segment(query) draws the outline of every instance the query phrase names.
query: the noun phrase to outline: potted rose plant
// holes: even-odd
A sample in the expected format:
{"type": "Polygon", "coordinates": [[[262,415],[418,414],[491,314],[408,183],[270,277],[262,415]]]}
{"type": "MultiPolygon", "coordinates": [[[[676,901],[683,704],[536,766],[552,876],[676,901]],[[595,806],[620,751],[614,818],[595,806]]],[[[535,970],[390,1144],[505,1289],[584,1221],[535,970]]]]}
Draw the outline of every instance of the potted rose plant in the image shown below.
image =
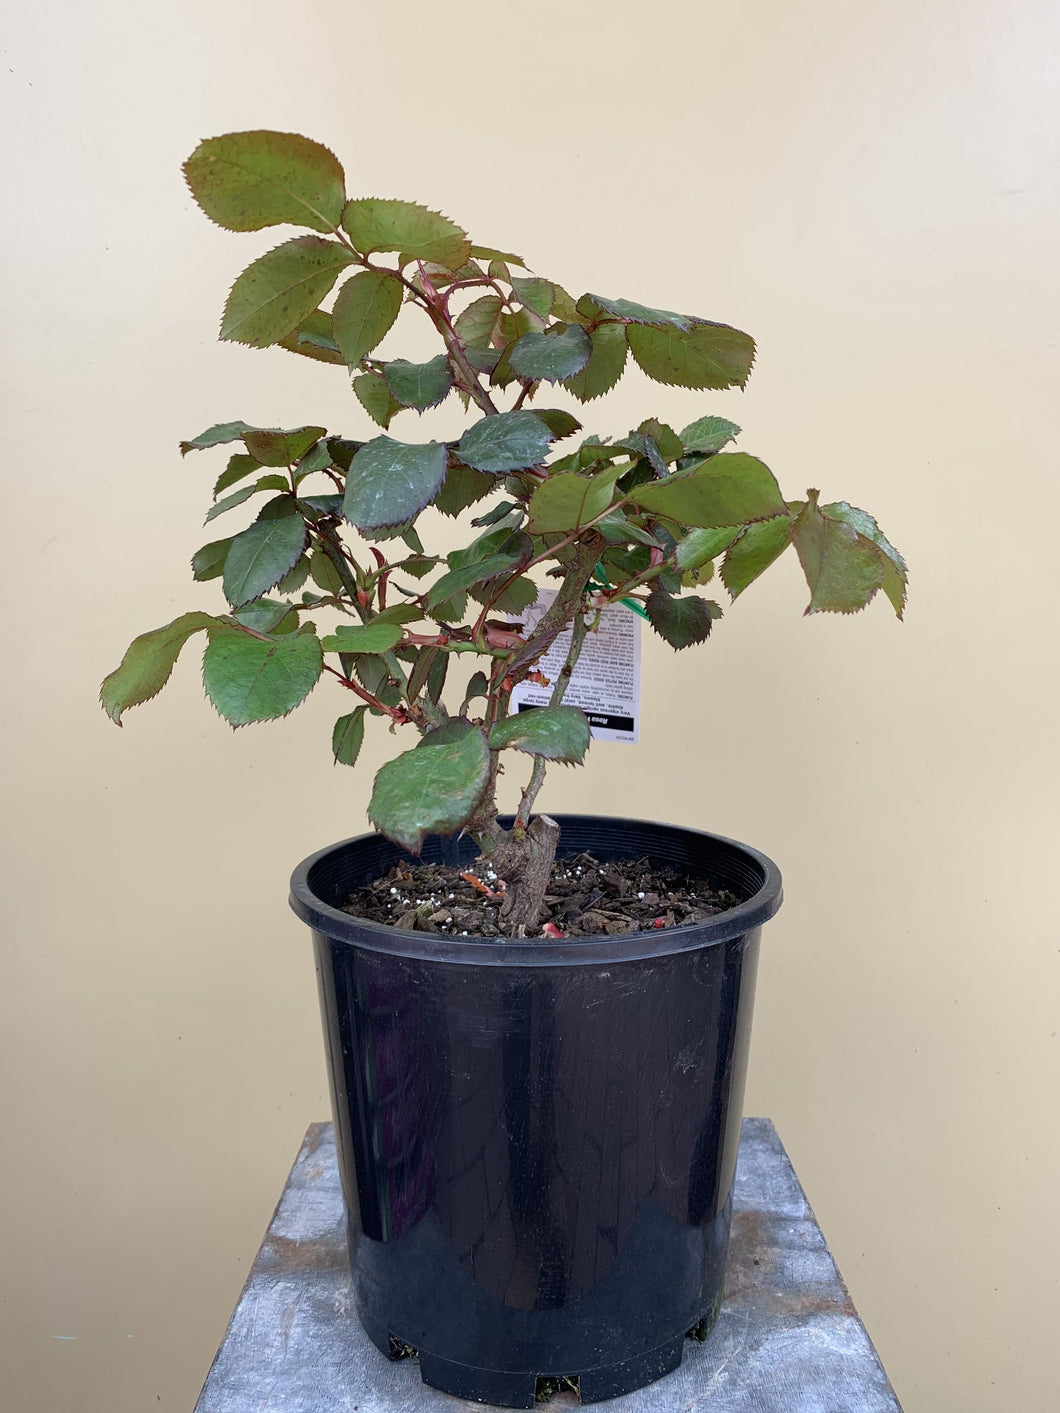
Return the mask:
{"type": "Polygon", "coordinates": [[[809,582],[809,611],[857,612],[881,590],[901,617],[906,567],[870,515],[843,502],[787,501],[764,462],[731,446],[740,429],[708,412],[679,431],[651,417],[622,437],[587,436],[566,402],[590,403],[616,385],[629,357],[653,380],[696,390],[742,387],[753,367],[753,339],[731,326],[592,293],[575,297],[510,254],[476,244],[447,217],[405,200],[347,197],[343,169],[328,149],[297,135],[257,131],[204,140],[183,169],[195,200],[218,225],[241,232],[288,224],[302,231],[257,259],[235,280],[223,312],[221,338],[309,357],[352,376],[356,438],[312,426],[282,429],[220,424],[182,444],[183,453],[234,446],[215,483],[208,522],[247,503],[254,522],[194,553],[193,578],[221,581],[226,607],[192,611],[136,639],[101,691],[112,719],[161,690],[187,640],[202,633],[205,695],[232,727],[284,717],[324,682],[345,699],[331,739],[335,761],[352,767],[373,717],[394,731],[399,753],[377,773],[368,812],[376,832],[321,851],[295,871],[291,903],[314,932],[358,1313],[372,1338],[389,1355],[416,1350],[426,1382],[483,1401],[530,1407],[543,1379],[574,1379],[585,1402],[633,1389],[676,1365],[687,1330],[708,1328],[720,1301],[759,929],[780,904],[779,874],[757,851],[700,831],[579,815],[558,821],[534,810],[549,763],[580,763],[592,736],[585,712],[563,699],[603,618],[623,603],[678,651],[706,641],[721,609],[697,591],[716,575],[733,600],[791,545],[809,582]],[[410,308],[431,321],[441,347],[426,363],[378,355],[380,343],[410,308]],[[463,401],[468,424],[455,441],[417,440],[411,418],[453,397],[463,401]],[[445,553],[427,552],[416,523],[431,506],[457,522],[445,553]],[[530,757],[515,816],[498,814],[497,774],[530,757]],[[513,710],[513,693],[530,680],[549,694],[534,710],[513,710]],[[469,926],[467,901],[480,904],[483,924],[469,926]]]}

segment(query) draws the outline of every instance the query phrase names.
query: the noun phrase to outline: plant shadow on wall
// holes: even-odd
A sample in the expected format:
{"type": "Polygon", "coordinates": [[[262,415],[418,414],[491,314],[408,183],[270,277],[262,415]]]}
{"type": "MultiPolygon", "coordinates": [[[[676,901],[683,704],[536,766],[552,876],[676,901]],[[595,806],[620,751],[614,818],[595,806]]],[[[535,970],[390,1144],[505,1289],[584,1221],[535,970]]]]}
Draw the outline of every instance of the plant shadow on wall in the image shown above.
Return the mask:
{"type": "Polygon", "coordinates": [[[504,888],[500,926],[516,937],[537,927],[557,845],[556,823],[533,811],[549,762],[581,763],[591,739],[586,716],[562,700],[583,644],[610,605],[628,603],[676,650],[705,642],[722,609],[696,591],[717,573],[733,600],[792,544],[811,588],[808,611],[859,611],[881,589],[902,616],[906,566],[870,515],[843,502],[787,501],[764,462],[730,446],[740,429],[720,416],[702,415],[679,431],[651,417],[621,438],[590,437],[556,455],[582,428],[570,411],[546,405],[556,386],[588,403],[616,385],[629,356],[657,382],[694,389],[743,387],[755,357],[752,337],[725,324],[593,294],[575,298],[553,281],[530,273],[520,257],[476,244],[448,218],[408,201],[346,197],[343,168],[327,148],[297,135],[251,131],[203,141],[183,169],[193,196],[210,219],[235,232],[286,224],[307,230],[256,259],[235,281],[224,309],[220,337],[258,348],[275,346],[349,372],[360,408],[385,434],[355,440],[314,425],[282,430],[229,422],[182,443],[183,453],[238,443],[216,482],[208,523],[254,500],[259,508],[250,527],[202,546],[191,559],[195,580],[220,579],[228,608],[220,614],[194,610],[136,639],[101,691],[112,719],[161,690],[186,640],[204,632],[203,685],[217,711],[235,727],[285,716],[325,677],[353,702],[333,728],[334,759],[355,765],[369,715],[419,735],[419,742],[378,771],[368,813],[382,835],[417,853],[427,835],[469,833],[504,888]],[[399,440],[386,434],[397,416],[436,407],[455,395],[473,419],[455,442],[399,440]],[[426,363],[372,357],[403,311],[414,308],[431,322],[443,347],[426,363]],[[425,553],[415,522],[429,505],[454,518],[481,501],[471,538],[442,557],[425,553]],[[532,758],[515,819],[502,826],[495,806],[498,773],[512,752],[532,758]],[[535,569],[557,587],[550,607],[525,636],[512,620],[538,599],[535,569]],[[529,678],[552,688],[549,706],[510,715],[511,692],[529,678]],[[455,702],[443,695],[452,658],[468,653],[479,663],[455,702]],[[547,685],[538,665],[543,653],[566,631],[571,641],[563,669],[547,685]]]}
{"type": "Polygon", "coordinates": [[[253,131],[203,141],[184,167],[194,199],[217,224],[239,232],[286,224],[306,230],[255,260],[235,281],[223,312],[222,338],[336,365],[380,434],[360,439],[307,427],[216,426],[182,444],[183,453],[235,446],[214,485],[209,523],[255,501],[253,524],[194,552],[194,579],[222,582],[225,610],[192,610],[135,640],[101,692],[113,720],[162,689],[186,641],[203,632],[205,694],[233,727],[285,717],[324,679],[345,699],[331,742],[336,762],[355,766],[369,717],[386,723],[404,748],[377,772],[368,812],[377,832],[322,851],[295,870],[291,904],[314,935],[356,1310],[366,1333],[384,1354],[416,1351],[423,1381],[460,1397],[530,1408],[540,1390],[575,1386],[583,1403],[615,1397],[663,1376],[678,1365],[690,1329],[705,1335],[721,1307],[759,934],[781,903],[780,873],[756,850],[700,831],[605,818],[534,813],[549,763],[580,764],[592,735],[586,713],[564,699],[585,648],[608,616],[633,610],[678,651],[706,642],[722,610],[698,591],[717,576],[733,600],[792,545],[810,586],[809,611],[857,612],[881,590],[901,617],[906,567],[869,514],[842,501],[786,500],[766,464],[731,446],[740,428],[707,410],[679,431],[652,417],[621,437],[586,436],[572,411],[551,405],[556,388],[587,404],[615,386],[630,356],[655,381],[695,389],[742,388],[753,366],[753,339],[728,325],[597,294],[572,295],[512,254],[475,244],[449,218],[403,200],[346,197],[342,167],[328,149],[297,135],[253,131]],[[461,400],[469,422],[455,441],[397,440],[390,425],[452,398],[461,400]],[[386,334],[410,309],[431,322],[442,346],[426,363],[374,356],[386,334]],[[472,524],[444,556],[426,552],[415,523],[428,506],[472,524]],[[497,775],[529,756],[515,817],[498,816],[497,775]],[[368,913],[375,893],[400,899],[394,927],[343,910],[356,889],[368,913]],[[473,902],[491,913],[488,930],[470,913],[456,937],[424,935],[473,902]],[[534,711],[512,710],[529,681],[544,695],[534,711]],[[416,864],[451,874],[417,879],[416,864]]]}

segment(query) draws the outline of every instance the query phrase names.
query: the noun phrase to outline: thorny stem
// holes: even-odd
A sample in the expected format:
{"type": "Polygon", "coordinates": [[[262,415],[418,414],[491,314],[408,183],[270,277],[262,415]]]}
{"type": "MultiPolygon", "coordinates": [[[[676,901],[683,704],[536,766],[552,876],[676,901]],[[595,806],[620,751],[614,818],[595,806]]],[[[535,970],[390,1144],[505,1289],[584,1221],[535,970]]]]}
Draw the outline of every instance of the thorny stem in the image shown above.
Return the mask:
{"type": "MultiPolygon", "coordinates": [[[[565,662],[558,675],[549,702],[550,707],[560,705],[581,652],[588,630],[584,611],[578,611],[573,619],[571,641],[565,662]]],[[[546,772],[546,762],[544,756],[536,756],[529,781],[522,794],[516,817],[515,827],[525,829],[528,825],[530,814],[538,794],[543,784],[546,772]]]]}

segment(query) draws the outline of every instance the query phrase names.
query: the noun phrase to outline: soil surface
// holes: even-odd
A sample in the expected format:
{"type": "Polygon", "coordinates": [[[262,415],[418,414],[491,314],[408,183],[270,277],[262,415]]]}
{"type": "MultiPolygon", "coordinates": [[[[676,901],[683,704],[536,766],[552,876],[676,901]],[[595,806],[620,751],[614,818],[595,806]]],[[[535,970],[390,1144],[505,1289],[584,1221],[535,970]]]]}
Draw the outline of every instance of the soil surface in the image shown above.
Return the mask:
{"type": "MultiPolygon", "coordinates": [[[[541,919],[540,937],[608,935],[664,928],[712,917],[743,900],[730,890],[713,888],[707,881],[689,876],[671,867],[654,867],[647,858],[601,863],[588,853],[556,860],[541,919]]],[[[503,934],[497,919],[505,885],[481,857],[463,871],[439,864],[398,864],[387,876],[351,893],[343,907],[344,912],[381,924],[444,935],[497,937],[503,934]]]]}

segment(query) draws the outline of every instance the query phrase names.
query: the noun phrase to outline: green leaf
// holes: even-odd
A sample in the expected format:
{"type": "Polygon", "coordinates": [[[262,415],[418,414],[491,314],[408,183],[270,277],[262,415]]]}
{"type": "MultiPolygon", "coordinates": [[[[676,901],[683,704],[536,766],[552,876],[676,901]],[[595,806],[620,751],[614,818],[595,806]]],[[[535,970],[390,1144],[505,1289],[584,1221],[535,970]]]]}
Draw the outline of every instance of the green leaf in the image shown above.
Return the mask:
{"type": "Polygon", "coordinates": [[[336,721],[332,736],[332,751],[336,763],[351,766],[355,765],[363,742],[364,732],[364,719],[367,708],[362,705],[336,721]]]}
{"type": "Polygon", "coordinates": [[[354,368],[382,341],[397,319],[402,304],[402,287],[395,277],[384,272],[371,270],[355,274],[343,284],[336,298],[332,316],[335,339],[349,367],[354,368]]]}
{"type": "Polygon", "coordinates": [[[679,650],[705,640],[710,634],[713,616],[707,602],[696,596],[674,597],[661,588],[656,588],[649,595],[646,605],[647,616],[654,630],[671,646],[679,650]]]}
{"type": "Polygon", "coordinates": [[[455,517],[497,489],[497,481],[495,477],[460,464],[454,464],[449,467],[442,487],[434,501],[436,508],[447,516],[455,517]]]}
{"type": "Polygon", "coordinates": [[[228,551],[232,543],[232,537],[203,545],[193,556],[191,562],[193,577],[196,581],[205,582],[221,576],[228,551]]]}
{"type": "Polygon", "coordinates": [[[582,425],[572,414],[562,409],[548,409],[534,408],[534,414],[548,426],[554,440],[561,440],[582,429],[582,425]]]}
{"type": "Polygon", "coordinates": [[[307,532],[301,516],[286,515],[259,521],[233,539],[225,562],[223,587],[226,598],[235,607],[240,607],[270,590],[294,567],[306,545],[307,532]]]}
{"type": "Polygon", "coordinates": [[[583,369],[565,381],[564,386],[582,402],[590,401],[606,393],[619,381],[625,366],[627,355],[627,333],[625,325],[618,323],[607,323],[600,326],[590,334],[591,350],[589,360],[583,369]]]}
{"type": "Polygon", "coordinates": [[[573,764],[582,762],[590,743],[590,727],[585,713],[577,707],[560,705],[525,710],[507,718],[494,727],[489,736],[490,750],[512,748],[532,755],[573,764]]]}
{"type": "Polygon", "coordinates": [[[301,481],[306,475],[329,468],[332,463],[331,456],[326,440],[320,440],[312,445],[307,451],[298,458],[295,468],[297,480],[301,481]]]}
{"type": "Polygon", "coordinates": [[[249,425],[241,421],[215,425],[191,440],[183,441],[179,444],[182,456],[186,455],[189,451],[209,448],[241,439],[245,431],[252,430],[249,425]]]}
{"type": "Polygon", "coordinates": [[[461,707],[461,713],[465,712],[470,701],[488,695],[489,687],[489,682],[486,674],[477,670],[468,681],[461,707]]]}
{"type": "Polygon", "coordinates": [[[428,611],[446,603],[456,595],[465,591],[472,586],[511,571],[520,561],[521,556],[510,554],[498,554],[451,570],[443,575],[428,591],[425,604],[428,611]]]}
{"type": "Polygon", "coordinates": [[[693,325],[704,321],[670,311],[648,307],[635,302],[622,299],[612,300],[587,293],[578,303],[579,313],[595,318],[601,311],[624,322],[654,326],[670,326],[687,332],[693,325]]]}
{"type": "Polygon", "coordinates": [[[661,383],[697,389],[721,389],[744,385],[750,373],[754,358],[754,343],[750,336],[727,325],[702,322],[696,324],[686,332],[676,327],[658,327],[638,324],[629,326],[627,333],[630,348],[637,363],[648,376],[661,383]]]}
{"type": "Polygon", "coordinates": [[[533,534],[552,532],[569,532],[594,519],[608,508],[614,493],[614,483],[622,468],[612,467],[590,478],[573,472],[551,476],[536,489],[529,503],[529,517],[527,528],[533,534]]]}
{"type": "Polygon", "coordinates": [[[618,545],[637,543],[659,548],[658,538],[630,520],[620,509],[598,521],[594,527],[609,544],[618,545]]]}
{"type": "Polygon", "coordinates": [[[275,585],[277,592],[284,594],[292,594],[302,587],[309,575],[310,569],[310,559],[308,555],[303,554],[290,571],[275,585]]]}
{"type": "Polygon", "coordinates": [[[416,364],[403,359],[396,359],[388,362],[383,372],[386,384],[394,398],[404,407],[412,407],[422,412],[439,404],[447,397],[453,386],[453,376],[447,355],[443,353],[422,364],[416,364]]]}
{"type": "Polygon", "coordinates": [[[367,443],[353,458],[347,475],[342,515],[363,533],[382,528],[400,525],[414,517],[435,498],[446,475],[448,451],[443,443],[405,444],[382,435],[367,443]]]}
{"type": "MultiPolygon", "coordinates": [[[[692,529],[677,545],[675,558],[677,569],[683,573],[697,569],[727,549],[740,533],[740,526],[692,529]]],[[[761,522],[772,526],[773,521],[761,522]]]]}
{"type": "MultiPolygon", "coordinates": [[[[537,600],[539,593],[538,587],[529,577],[520,577],[511,581],[496,598],[492,600],[492,608],[497,612],[516,615],[520,614],[537,600]]],[[[493,590],[491,585],[488,592],[485,587],[474,587],[470,590],[471,596],[482,604],[492,597],[493,590]]]]}
{"type": "Polygon", "coordinates": [[[512,347],[509,359],[510,370],[523,381],[540,381],[559,382],[581,371],[588,364],[592,349],[591,341],[583,328],[572,323],[560,332],[528,333],[519,338],[512,347]]]}
{"type": "Polygon", "coordinates": [[[464,463],[476,470],[499,473],[529,468],[544,462],[553,435],[547,424],[532,412],[521,410],[486,416],[471,426],[463,435],[457,447],[457,454],[464,463]]]}
{"type": "Polygon", "coordinates": [[[310,558],[310,574],[314,583],[328,595],[336,595],[342,592],[343,586],[342,580],[332,560],[324,550],[318,547],[314,549],[310,558]]]}
{"type": "Polygon", "coordinates": [[[883,566],[881,552],[872,541],[858,534],[851,524],[822,514],[818,504],[818,491],[808,490],[807,501],[794,521],[792,537],[811,595],[805,614],[823,611],[851,613],[864,608],[883,584],[883,566]]]}
{"type": "Polygon", "coordinates": [[[499,332],[500,318],[503,308],[502,300],[496,295],[487,295],[479,298],[467,306],[455,320],[454,328],[461,345],[472,345],[484,348],[490,345],[499,332]]]}
{"type": "Polygon", "coordinates": [[[683,441],[670,425],[651,417],[640,424],[636,432],[655,445],[664,463],[675,462],[685,454],[686,448],[683,441]]]}
{"type": "Polygon", "coordinates": [[[372,620],[373,624],[381,623],[402,625],[422,620],[425,616],[419,608],[412,604],[398,603],[380,611],[373,616],[372,620]]]}
{"type": "Polygon", "coordinates": [[[551,282],[540,277],[531,277],[527,278],[513,277],[511,281],[512,289],[520,302],[542,318],[547,318],[551,312],[554,298],[554,287],[551,282]]]}
{"type": "Polygon", "coordinates": [[[785,515],[747,526],[727,551],[721,569],[721,578],[733,600],[769,567],[791,543],[793,520],[785,515]]]}
{"type": "Polygon", "coordinates": [[[510,264],[516,264],[523,268],[527,268],[522,258],[516,255],[497,250],[487,246],[472,245],[470,253],[473,258],[491,261],[498,261],[510,264]]]}
{"type": "Polygon", "coordinates": [[[234,617],[241,623],[257,632],[273,634],[294,631],[298,626],[298,616],[287,603],[261,598],[236,611],[234,617]]]}
{"type": "Polygon", "coordinates": [[[459,269],[470,256],[470,245],[466,233],[445,217],[420,205],[404,201],[365,198],[349,201],[342,214],[342,225],[357,250],[364,255],[379,252],[399,252],[408,258],[434,262],[451,270],[459,269]]]}
{"type": "Polygon", "coordinates": [[[724,418],[715,416],[704,416],[683,429],[680,436],[686,452],[717,452],[740,433],[740,427],[724,418]]]}
{"type": "Polygon", "coordinates": [[[301,236],[284,243],[255,261],[238,276],[225,304],[220,338],[259,348],[273,345],[290,333],[328,294],[340,272],[354,257],[338,243],[315,236],[301,236]]]}
{"type": "Polygon", "coordinates": [[[218,516],[243,503],[257,491],[258,485],[254,484],[240,489],[223,498],[212,506],[205,517],[205,523],[208,523],[218,516]]]}
{"type": "Polygon", "coordinates": [[[230,457],[225,471],[218,478],[212,491],[215,498],[225,489],[243,479],[248,475],[260,469],[261,465],[253,456],[237,453],[230,457]]]}
{"type": "Polygon", "coordinates": [[[201,612],[190,612],[179,617],[163,627],[138,636],[127,650],[119,667],[105,678],[100,691],[100,701],[107,715],[120,727],[122,712],[155,697],[167,682],[185,642],[195,633],[216,623],[216,618],[201,612]]]}
{"type": "Polygon", "coordinates": [[[313,633],[287,634],[278,640],[261,639],[235,629],[213,628],[203,660],[203,681],[207,695],[221,716],[235,727],[285,716],[305,699],[321,675],[323,662],[320,642],[313,633]]]}
{"type": "Polygon", "coordinates": [[[631,499],[643,508],[686,525],[710,528],[737,525],[787,514],[787,509],[772,473],[766,465],[756,458],[742,453],[721,453],[712,456],[687,471],[676,472],[662,481],[651,482],[635,487],[630,493],[631,499]]]}
{"type": "Polygon", "coordinates": [[[201,142],[184,165],[184,174],[194,198],[207,216],[226,229],[246,232],[280,224],[300,225],[322,232],[336,229],[345,203],[344,172],[336,157],[325,147],[300,135],[260,130],[228,134],[201,142]]]}
{"type": "Polygon", "coordinates": [[[402,410],[402,406],[393,396],[383,377],[377,374],[360,374],[353,381],[353,389],[362,406],[371,418],[380,426],[387,430],[393,417],[402,410]]]}
{"type": "Polygon", "coordinates": [[[467,823],[486,790],[490,772],[489,749],[482,733],[474,729],[455,741],[437,744],[423,744],[385,764],[376,775],[369,811],[370,820],[383,835],[413,853],[419,853],[426,833],[453,834],[467,823]]]}
{"type": "Polygon", "coordinates": [[[418,744],[417,749],[433,746],[451,744],[461,740],[478,729],[465,717],[455,717],[426,733],[418,744]]]}
{"type": "Polygon", "coordinates": [[[279,345],[289,351],[326,363],[345,365],[345,360],[335,340],[331,313],[318,309],[310,314],[289,334],[279,341],[279,345]]]}
{"type": "Polygon", "coordinates": [[[902,618],[906,599],[907,567],[903,557],[888,541],[871,515],[844,502],[839,502],[820,507],[823,516],[849,524],[859,535],[875,544],[881,552],[881,562],[883,573],[881,588],[891,603],[898,618],[902,618]]]}
{"type": "Polygon", "coordinates": [[[248,429],[243,438],[248,451],[263,465],[271,467],[293,467],[325,433],[324,427],[308,426],[290,430],[278,429],[248,429]]]}
{"type": "Polygon", "coordinates": [[[404,634],[401,625],[396,623],[373,621],[364,625],[339,625],[333,634],[323,639],[322,645],[325,651],[364,654],[381,654],[391,651],[401,640],[404,634]]]}

